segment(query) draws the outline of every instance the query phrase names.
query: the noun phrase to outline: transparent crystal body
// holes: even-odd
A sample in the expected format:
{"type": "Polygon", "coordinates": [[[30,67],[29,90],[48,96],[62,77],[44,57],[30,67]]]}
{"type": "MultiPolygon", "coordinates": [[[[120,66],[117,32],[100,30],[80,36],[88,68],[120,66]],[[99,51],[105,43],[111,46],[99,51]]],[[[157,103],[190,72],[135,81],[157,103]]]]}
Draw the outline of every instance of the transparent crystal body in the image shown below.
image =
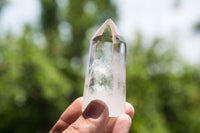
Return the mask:
{"type": "Polygon", "coordinates": [[[89,103],[93,100],[98,99],[104,101],[107,105],[109,109],[109,117],[116,117],[121,114],[125,113],[126,88],[126,60],[125,62],[126,56],[126,44],[124,40],[120,35],[115,25],[111,19],[108,19],[99,29],[92,38],[90,43],[89,60],[88,66],[85,78],[85,82],[83,98],[83,111],[89,103]]]}

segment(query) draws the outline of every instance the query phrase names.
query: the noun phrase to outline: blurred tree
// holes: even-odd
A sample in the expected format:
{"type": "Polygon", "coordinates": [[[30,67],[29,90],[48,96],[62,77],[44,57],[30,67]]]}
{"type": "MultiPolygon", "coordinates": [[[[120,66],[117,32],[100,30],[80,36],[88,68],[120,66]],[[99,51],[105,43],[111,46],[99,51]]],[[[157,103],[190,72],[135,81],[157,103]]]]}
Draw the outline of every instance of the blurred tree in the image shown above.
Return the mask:
{"type": "Polygon", "coordinates": [[[196,25],[195,23],[194,29],[196,33],[200,33],[200,23],[199,21],[196,25]]]}
{"type": "Polygon", "coordinates": [[[131,132],[138,133],[151,133],[149,132],[158,133],[165,133],[200,132],[199,123],[200,125],[200,114],[198,113],[200,108],[200,103],[197,101],[200,101],[200,73],[199,69],[188,65],[183,62],[178,58],[176,53],[175,48],[171,47],[173,43],[170,46],[170,42],[165,42],[163,39],[157,38],[149,45],[145,45],[142,38],[140,34],[138,34],[134,43],[128,52],[127,77],[127,98],[135,107],[136,111],[131,132]]]}
{"type": "MultiPolygon", "coordinates": [[[[83,74],[83,60],[89,45],[89,40],[94,33],[93,27],[102,24],[104,20],[110,17],[116,21],[117,19],[116,6],[109,0],[98,0],[94,1],[90,0],[40,0],[42,9],[41,18],[41,26],[37,29],[26,26],[23,34],[19,37],[9,35],[0,38],[0,119],[0,132],[7,133],[16,132],[14,133],[32,132],[37,133],[44,132],[48,132],[64,110],[74,99],[82,95],[84,79],[83,74]]],[[[128,45],[127,66],[127,100],[134,105],[136,112],[130,132],[139,133],[167,133],[200,132],[199,123],[200,125],[200,116],[199,112],[200,108],[200,72],[198,67],[190,66],[178,58],[174,46],[174,42],[165,41],[164,39],[155,37],[153,42],[146,43],[141,35],[138,33],[134,42],[128,45]]]]}
{"type": "Polygon", "coordinates": [[[68,96],[70,89],[70,84],[68,80],[60,73],[56,69],[52,63],[47,57],[32,41],[32,31],[27,27],[22,37],[16,40],[9,35],[5,40],[1,41],[0,48],[0,58],[1,56],[0,65],[0,100],[4,102],[0,102],[0,114],[1,118],[0,127],[0,132],[47,132],[51,123],[52,118],[53,114],[58,117],[64,106],[66,106],[67,102],[64,98],[68,96]]]}
{"type": "Polygon", "coordinates": [[[0,3],[0,13],[2,9],[7,3],[7,1],[5,0],[1,0],[0,3]]]}
{"type": "Polygon", "coordinates": [[[54,55],[54,52],[57,51],[56,46],[57,42],[56,44],[57,35],[58,37],[58,32],[57,27],[59,22],[58,21],[58,16],[57,12],[58,8],[55,0],[41,0],[42,10],[41,21],[42,25],[42,29],[46,37],[47,41],[47,49],[50,55],[54,55]]]}

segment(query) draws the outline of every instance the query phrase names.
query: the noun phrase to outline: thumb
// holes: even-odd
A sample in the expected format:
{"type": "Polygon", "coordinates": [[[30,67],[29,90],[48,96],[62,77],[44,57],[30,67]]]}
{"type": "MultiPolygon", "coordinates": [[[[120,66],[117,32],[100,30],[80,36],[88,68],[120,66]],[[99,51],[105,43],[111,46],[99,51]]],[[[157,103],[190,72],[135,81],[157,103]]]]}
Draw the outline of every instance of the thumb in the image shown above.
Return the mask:
{"type": "Polygon", "coordinates": [[[105,103],[99,100],[94,100],[89,104],[81,116],[71,125],[65,130],[64,129],[63,133],[99,133],[103,132],[104,129],[106,125],[108,118],[109,113],[108,108],[105,103]]]}

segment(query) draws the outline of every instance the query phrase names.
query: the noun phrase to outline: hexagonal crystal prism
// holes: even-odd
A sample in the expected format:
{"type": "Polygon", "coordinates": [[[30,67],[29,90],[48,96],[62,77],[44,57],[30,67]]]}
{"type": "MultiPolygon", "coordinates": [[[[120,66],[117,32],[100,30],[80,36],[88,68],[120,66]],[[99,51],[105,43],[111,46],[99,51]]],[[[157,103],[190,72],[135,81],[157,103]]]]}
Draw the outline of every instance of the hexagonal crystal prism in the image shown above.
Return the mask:
{"type": "Polygon", "coordinates": [[[125,62],[126,56],[126,44],[123,38],[119,33],[115,25],[111,19],[108,19],[99,29],[92,38],[90,43],[89,60],[87,71],[85,77],[85,82],[83,98],[83,111],[89,103],[93,100],[98,99],[104,101],[107,105],[109,109],[109,117],[116,117],[121,114],[126,112],[125,111],[126,89],[126,60],[125,62]]]}

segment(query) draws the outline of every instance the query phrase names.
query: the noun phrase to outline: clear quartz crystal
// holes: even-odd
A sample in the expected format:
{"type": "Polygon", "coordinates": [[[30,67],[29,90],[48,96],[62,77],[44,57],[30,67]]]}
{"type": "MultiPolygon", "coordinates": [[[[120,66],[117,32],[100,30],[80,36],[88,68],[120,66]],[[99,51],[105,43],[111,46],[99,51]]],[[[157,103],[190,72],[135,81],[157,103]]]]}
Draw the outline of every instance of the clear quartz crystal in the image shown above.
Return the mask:
{"type": "Polygon", "coordinates": [[[89,60],[88,66],[85,78],[85,82],[83,98],[83,111],[89,103],[93,100],[98,99],[104,101],[107,105],[109,109],[109,117],[116,117],[121,114],[125,113],[126,88],[126,60],[125,62],[126,56],[126,44],[124,40],[117,30],[116,26],[111,19],[108,19],[99,29],[92,38],[90,43],[89,60]]]}

